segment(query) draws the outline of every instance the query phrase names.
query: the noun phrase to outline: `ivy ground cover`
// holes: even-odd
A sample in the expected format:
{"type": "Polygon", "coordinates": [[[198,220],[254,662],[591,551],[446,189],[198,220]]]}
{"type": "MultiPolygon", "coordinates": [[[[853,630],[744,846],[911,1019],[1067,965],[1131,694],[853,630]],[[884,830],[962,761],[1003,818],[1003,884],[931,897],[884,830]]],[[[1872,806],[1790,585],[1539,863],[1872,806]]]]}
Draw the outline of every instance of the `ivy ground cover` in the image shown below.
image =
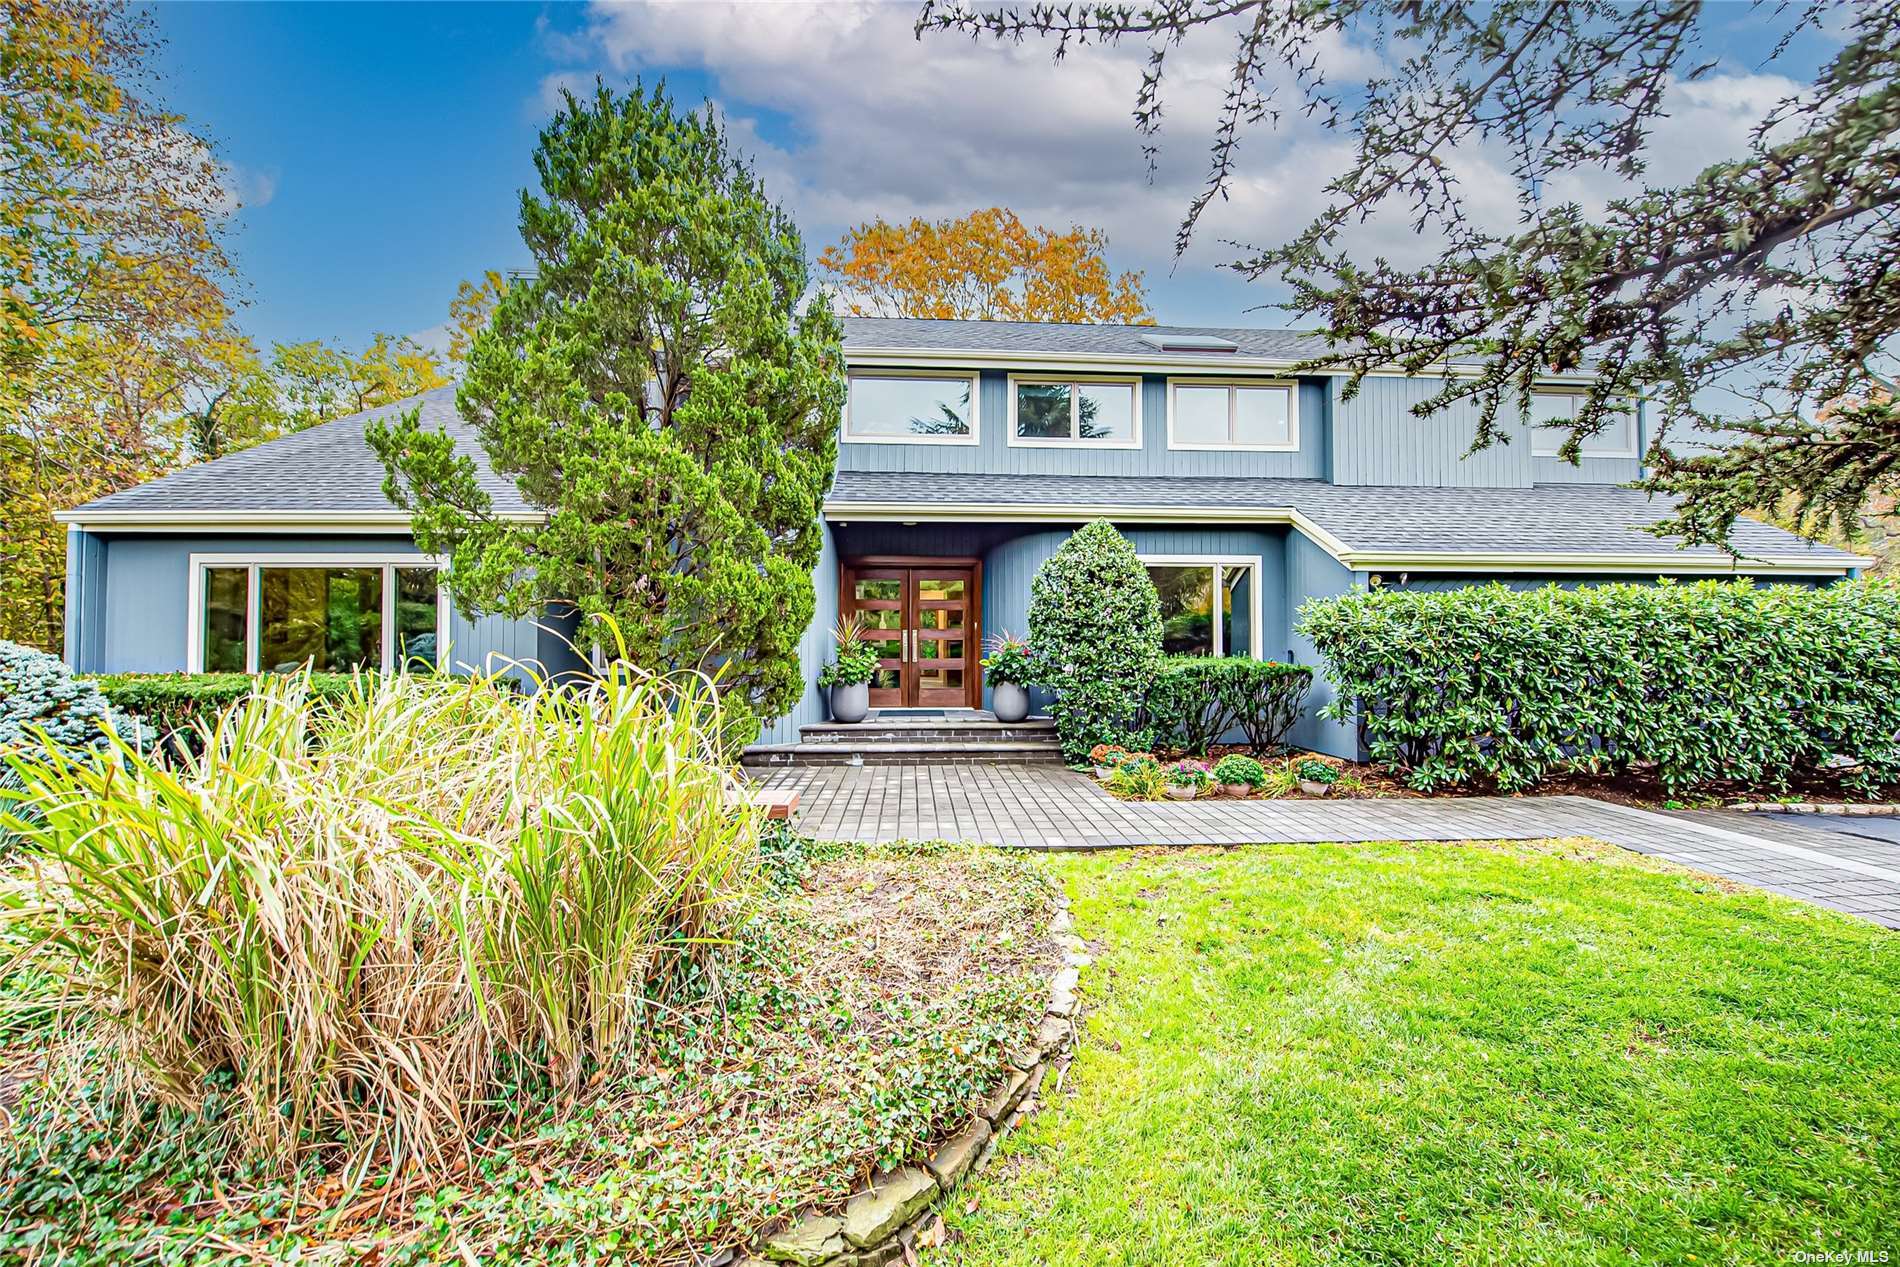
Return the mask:
{"type": "Polygon", "coordinates": [[[1802,1252],[1900,1250],[1900,937],[1849,917],[1731,886],[1605,846],[1573,841],[1536,844],[1387,844],[1097,855],[1062,860],[1077,928],[1098,958],[1082,982],[1090,1014],[1078,1059],[1046,1111],[1004,1142],[998,1160],[953,1212],[946,1260],[962,1264],[1431,1264],[1790,1263],[1802,1252]]]}

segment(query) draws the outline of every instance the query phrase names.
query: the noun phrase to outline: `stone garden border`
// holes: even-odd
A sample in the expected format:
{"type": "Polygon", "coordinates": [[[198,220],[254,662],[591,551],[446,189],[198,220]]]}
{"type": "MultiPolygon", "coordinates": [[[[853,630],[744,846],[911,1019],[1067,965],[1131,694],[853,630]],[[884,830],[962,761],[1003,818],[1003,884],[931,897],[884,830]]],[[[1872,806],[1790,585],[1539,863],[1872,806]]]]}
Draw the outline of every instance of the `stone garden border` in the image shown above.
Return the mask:
{"type": "Polygon", "coordinates": [[[1875,802],[1861,803],[1790,802],[1749,802],[1724,806],[1728,810],[1747,813],[1779,813],[1887,817],[1900,816],[1900,804],[1875,802]]]}
{"type": "Polygon", "coordinates": [[[1034,1039],[1010,1054],[1011,1072],[978,1107],[971,1121],[939,1145],[925,1162],[874,1176],[868,1186],[848,1199],[840,1213],[805,1212],[745,1254],[732,1249],[701,1261],[700,1267],[769,1267],[774,1263],[806,1267],[881,1267],[904,1260],[916,1238],[936,1217],[936,1208],[967,1176],[986,1167],[1002,1134],[1040,1107],[1039,1091],[1052,1077],[1058,1087],[1071,1060],[1079,1016],[1079,971],[1092,962],[1081,939],[1074,934],[1067,895],[1057,892],[1049,936],[1062,951],[1062,964],[1050,979],[1048,1004],[1034,1039]]]}

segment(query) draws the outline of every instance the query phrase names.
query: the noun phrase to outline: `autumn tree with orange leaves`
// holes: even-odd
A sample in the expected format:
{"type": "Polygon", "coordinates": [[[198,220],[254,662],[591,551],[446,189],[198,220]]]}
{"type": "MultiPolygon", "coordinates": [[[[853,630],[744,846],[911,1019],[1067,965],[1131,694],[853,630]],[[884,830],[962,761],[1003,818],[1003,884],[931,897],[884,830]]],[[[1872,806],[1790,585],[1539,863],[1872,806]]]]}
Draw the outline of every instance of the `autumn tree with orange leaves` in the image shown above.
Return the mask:
{"type": "Polygon", "coordinates": [[[960,218],[894,224],[880,218],[852,229],[820,255],[818,263],[838,297],[838,309],[853,316],[1152,324],[1140,270],[1114,274],[1106,260],[1107,236],[1100,229],[1029,227],[1007,208],[993,207],[960,218]]]}

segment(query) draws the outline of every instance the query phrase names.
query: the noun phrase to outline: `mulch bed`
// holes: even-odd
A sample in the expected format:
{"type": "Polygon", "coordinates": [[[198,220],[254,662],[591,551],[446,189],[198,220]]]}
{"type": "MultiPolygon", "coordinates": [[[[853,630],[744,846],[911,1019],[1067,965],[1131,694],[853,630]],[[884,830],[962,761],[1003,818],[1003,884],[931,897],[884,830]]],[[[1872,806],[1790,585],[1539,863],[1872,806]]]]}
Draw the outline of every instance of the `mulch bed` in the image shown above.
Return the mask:
{"type": "MultiPolygon", "coordinates": [[[[1324,757],[1359,786],[1336,787],[1328,798],[1310,798],[1297,791],[1276,799],[1456,799],[1475,796],[1524,797],[1578,795],[1639,808],[1717,808],[1731,804],[1783,800],[1827,802],[1900,802],[1900,785],[1883,786],[1871,794],[1846,788],[1837,776],[1815,774],[1792,779],[1787,787],[1774,788],[1724,783],[1706,785],[1690,793],[1671,793],[1650,771],[1633,771],[1624,775],[1565,775],[1554,777],[1530,791],[1501,791],[1487,781],[1476,781],[1463,787],[1422,792],[1407,785],[1402,776],[1378,766],[1324,757]]],[[[1255,757],[1270,765],[1301,759],[1310,754],[1262,755],[1243,745],[1213,745],[1205,758],[1210,764],[1231,752],[1255,757]]]]}

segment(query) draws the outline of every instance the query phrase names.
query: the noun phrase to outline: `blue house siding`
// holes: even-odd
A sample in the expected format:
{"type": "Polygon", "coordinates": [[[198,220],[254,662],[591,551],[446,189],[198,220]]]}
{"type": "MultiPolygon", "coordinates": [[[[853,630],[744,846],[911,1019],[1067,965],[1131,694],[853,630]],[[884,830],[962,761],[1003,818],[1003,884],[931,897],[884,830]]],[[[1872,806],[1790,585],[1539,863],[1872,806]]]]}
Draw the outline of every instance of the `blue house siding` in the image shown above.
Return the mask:
{"type": "Polygon", "coordinates": [[[820,558],[814,573],[815,604],[813,618],[801,637],[798,647],[801,679],[805,688],[799,700],[787,715],[767,724],[759,737],[759,743],[793,743],[799,741],[799,727],[827,720],[827,710],[816,678],[831,658],[833,645],[831,630],[839,614],[839,560],[834,527],[824,523],[820,558]]]}
{"type": "Polygon", "coordinates": [[[1410,408],[1436,394],[1443,386],[1438,380],[1383,377],[1367,378],[1355,399],[1336,401],[1333,434],[1332,481],[1339,484],[1403,486],[1528,487],[1533,480],[1528,428],[1518,425],[1507,429],[1512,441],[1465,457],[1476,428],[1478,410],[1463,401],[1425,420],[1414,415],[1410,408]]]}
{"type": "MultiPolygon", "coordinates": [[[[69,558],[77,554],[82,566],[69,583],[69,655],[74,667],[81,672],[179,672],[187,667],[190,556],[194,554],[319,554],[345,557],[414,551],[413,543],[405,536],[266,536],[75,533],[69,543],[69,558]]],[[[544,634],[536,620],[487,615],[471,622],[451,608],[447,631],[451,663],[482,669],[504,669],[525,678],[531,665],[540,661],[551,674],[573,670],[579,663],[557,637],[544,634]]]]}
{"type": "MultiPolygon", "coordinates": [[[[1008,444],[1009,418],[1008,371],[984,370],[980,375],[978,445],[852,442],[841,436],[839,447],[840,470],[1087,475],[1258,476],[1323,479],[1328,392],[1326,379],[1302,379],[1298,390],[1300,451],[1279,453],[1169,450],[1168,444],[1166,375],[1143,375],[1141,402],[1142,445],[1140,449],[1013,447],[1008,444]]],[[[1180,377],[1248,377],[1207,373],[1180,377]]]]}
{"type": "Polygon", "coordinates": [[[1321,671],[1321,661],[1312,643],[1295,632],[1300,607],[1311,599],[1335,596],[1365,587],[1364,577],[1349,570],[1300,532],[1290,533],[1286,550],[1287,599],[1290,611],[1287,633],[1287,659],[1315,667],[1314,682],[1306,698],[1304,712],[1290,732],[1288,741],[1297,746],[1356,761],[1359,755],[1356,728],[1352,724],[1324,720],[1317,715],[1318,710],[1336,697],[1321,671]]]}
{"type": "Polygon", "coordinates": [[[66,603],[64,615],[64,652],[67,663],[75,667],[100,662],[102,658],[103,616],[107,593],[104,541],[76,527],[68,528],[67,541],[66,603]]]}

